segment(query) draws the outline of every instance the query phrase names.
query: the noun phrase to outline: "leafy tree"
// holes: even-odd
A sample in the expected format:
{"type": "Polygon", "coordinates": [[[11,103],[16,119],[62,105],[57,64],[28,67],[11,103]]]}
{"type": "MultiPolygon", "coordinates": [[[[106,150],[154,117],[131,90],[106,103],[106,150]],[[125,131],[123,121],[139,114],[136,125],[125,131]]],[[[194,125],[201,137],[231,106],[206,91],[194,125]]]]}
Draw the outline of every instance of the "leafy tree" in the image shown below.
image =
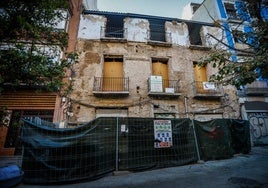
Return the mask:
{"type": "MultiPolygon", "coordinates": [[[[225,43],[224,40],[211,35],[215,39],[224,46],[226,47],[226,50],[222,49],[213,50],[211,54],[207,57],[199,61],[199,65],[203,66],[209,63],[213,63],[213,67],[217,67],[219,71],[215,74],[210,77],[210,80],[220,82],[226,85],[230,84],[235,86],[238,88],[254,81],[258,78],[268,78],[268,60],[267,56],[268,52],[268,24],[267,20],[263,16],[262,12],[265,8],[268,12],[268,0],[245,0],[243,4],[241,2],[240,13],[238,11],[238,17],[240,17],[241,23],[235,23],[239,26],[249,20],[250,25],[247,32],[234,32],[230,30],[229,31],[236,39],[238,41],[243,44],[244,48],[238,49],[225,43]],[[249,18],[249,14],[243,14],[248,11],[251,18],[249,18]],[[235,52],[235,56],[230,52],[235,52]],[[233,56],[234,58],[230,58],[233,56]]],[[[229,30],[224,23],[214,20],[216,26],[220,27],[225,30],[229,30]]]]}
{"type": "Polygon", "coordinates": [[[56,29],[57,24],[61,21],[67,19],[67,12],[63,10],[67,10],[69,6],[68,0],[40,0],[36,1],[30,0],[1,0],[0,3],[1,10],[0,11],[0,49],[0,91],[4,89],[4,85],[8,85],[15,88],[22,85],[26,85],[28,87],[34,87],[38,86],[38,89],[43,88],[52,91],[59,91],[64,85],[63,79],[65,76],[65,69],[70,67],[72,61],[68,61],[66,57],[75,58],[72,54],[64,56],[65,58],[59,58],[62,50],[63,52],[67,46],[68,38],[68,34],[62,30],[56,29]]]}

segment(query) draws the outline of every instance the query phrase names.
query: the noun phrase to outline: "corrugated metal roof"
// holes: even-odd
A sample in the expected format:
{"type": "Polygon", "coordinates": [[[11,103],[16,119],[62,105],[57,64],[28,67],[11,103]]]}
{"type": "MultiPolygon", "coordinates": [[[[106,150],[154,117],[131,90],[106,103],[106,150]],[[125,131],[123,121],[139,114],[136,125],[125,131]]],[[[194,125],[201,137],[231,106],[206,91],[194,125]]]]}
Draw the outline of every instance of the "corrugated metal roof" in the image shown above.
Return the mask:
{"type": "Polygon", "coordinates": [[[89,14],[102,15],[106,16],[113,15],[122,16],[122,18],[128,17],[132,18],[136,18],[152,20],[159,20],[172,21],[176,21],[180,23],[185,22],[183,23],[189,24],[187,23],[194,24],[195,24],[207,26],[211,26],[213,27],[214,25],[210,23],[200,22],[190,20],[186,20],[175,18],[163,17],[159,16],[147,15],[139,14],[129,13],[111,12],[105,11],[87,10],[85,10],[84,9],[83,14],[89,14]]]}

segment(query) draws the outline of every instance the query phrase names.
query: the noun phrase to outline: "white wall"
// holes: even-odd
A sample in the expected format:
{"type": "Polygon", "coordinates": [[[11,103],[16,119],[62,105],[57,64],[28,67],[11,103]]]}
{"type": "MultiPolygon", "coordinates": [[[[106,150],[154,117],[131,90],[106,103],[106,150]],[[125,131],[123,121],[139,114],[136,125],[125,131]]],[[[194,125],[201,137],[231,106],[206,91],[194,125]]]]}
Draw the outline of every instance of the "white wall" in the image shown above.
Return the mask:
{"type": "Polygon", "coordinates": [[[56,24],[57,23],[54,27],[56,29],[60,29],[65,30],[67,26],[68,16],[69,18],[68,12],[64,10],[59,10],[60,13],[61,11],[61,13],[64,18],[63,20],[56,20],[56,24]]]}
{"type": "Polygon", "coordinates": [[[189,34],[187,25],[184,23],[179,23],[175,21],[171,22],[166,22],[166,31],[167,33],[171,33],[171,40],[173,41],[169,41],[167,42],[171,42],[171,43],[183,46],[189,46],[189,34]]]}
{"type": "Polygon", "coordinates": [[[126,37],[128,41],[146,42],[148,37],[149,24],[148,20],[144,19],[126,18],[124,20],[124,27],[128,29],[127,30],[126,37]]]}
{"type": "Polygon", "coordinates": [[[191,5],[191,3],[190,3],[186,5],[183,9],[181,18],[187,20],[191,20],[191,19],[193,15],[193,11],[191,5]]]}
{"type": "Polygon", "coordinates": [[[217,2],[215,1],[217,0],[205,0],[198,9],[197,9],[192,18],[192,20],[197,21],[211,23],[215,22],[213,21],[215,20],[219,20],[220,18],[220,16],[217,2]]]}
{"type": "Polygon", "coordinates": [[[82,15],[80,19],[80,23],[78,33],[78,38],[89,39],[100,39],[101,33],[101,28],[104,27],[105,27],[106,19],[104,16],[95,15],[91,15],[87,14],[89,15],[82,15]]]}
{"type": "MultiPolygon", "coordinates": [[[[105,27],[107,19],[103,16],[99,15],[90,14],[86,15],[82,15],[81,17],[78,34],[78,38],[83,39],[99,39],[104,36],[104,30],[100,29],[105,27]]],[[[150,29],[149,28],[149,22],[147,19],[133,18],[126,17],[124,20],[124,28],[126,29],[124,34],[127,41],[140,42],[147,42],[150,29]]],[[[166,35],[168,35],[167,40],[168,43],[172,43],[173,45],[186,46],[190,46],[189,36],[189,32],[187,24],[183,22],[180,23],[174,20],[175,21],[166,21],[165,26],[166,35]]],[[[211,37],[208,37],[208,32],[214,36],[219,39],[223,38],[225,42],[227,42],[225,38],[224,34],[220,28],[203,26],[200,33],[202,40],[202,44],[209,47],[215,46],[219,49],[225,47],[221,45],[218,45],[218,41],[217,41],[211,37]]]]}

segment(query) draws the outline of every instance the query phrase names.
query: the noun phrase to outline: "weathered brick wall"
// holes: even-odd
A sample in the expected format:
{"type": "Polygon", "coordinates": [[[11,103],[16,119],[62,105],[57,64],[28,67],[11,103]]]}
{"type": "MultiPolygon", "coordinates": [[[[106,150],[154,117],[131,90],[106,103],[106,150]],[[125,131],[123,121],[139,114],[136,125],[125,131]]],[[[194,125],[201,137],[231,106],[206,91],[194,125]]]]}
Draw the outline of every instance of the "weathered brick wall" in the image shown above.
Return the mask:
{"type": "MultiPolygon", "coordinates": [[[[129,116],[142,117],[152,117],[154,112],[153,104],[158,104],[161,108],[154,111],[163,112],[172,112],[176,113],[177,117],[184,117],[185,107],[184,96],[188,97],[187,110],[191,112],[198,112],[203,110],[216,109],[213,113],[228,113],[228,117],[234,117],[238,115],[230,109],[226,108],[218,108],[232,101],[234,111],[237,111],[236,100],[236,94],[234,88],[228,87],[225,91],[228,96],[228,101],[218,100],[198,100],[193,98],[193,86],[194,82],[193,61],[196,61],[208,53],[207,51],[196,50],[192,50],[187,47],[180,46],[166,47],[160,47],[147,45],[143,43],[137,43],[133,42],[125,43],[113,43],[94,41],[79,40],[78,45],[78,50],[81,54],[80,62],[76,65],[75,74],[74,90],[71,97],[88,105],[87,107],[76,104],[74,105],[75,117],[78,121],[87,121],[95,117],[94,111],[94,107],[124,107],[128,108],[129,116]],[[103,66],[103,54],[123,55],[124,62],[123,63],[124,76],[130,78],[129,87],[130,93],[128,97],[124,98],[111,99],[107,98],[98,98],[93,95],[93,84],[94,76],[101,77],[103,66]],[[151,58],[168,58],[169,77],[173,80],[181,80],[181,91],[182,95],[177,99],[166,99],[154,100],[148,96],[148,79],[151,74],[151,58]]],[[[216,71],[209,67],[207,72],[211,73],[216,71]]]]}
{"type": "MultiPolygon", "coordinates": [[[[118,108],[127,109],[129,117],[154,117],[154,113],[172,113],[179,118],[189,116],[185,112],[191,112],[190,116],[193,117],[193,114],[203,113],[207,114],[207,118],[214,117],[210,114],[215,114],[216,116],[237,118],[239,116],[238,112],[239,107],[237,103],[235,88],[231,87],[225,87],[225,93],[224,97],[216,99],[198,99],[194,98],[194,73],[193,62],[199,60],[210,52],[208,46],[209,42],[197,48],[189,48],[188,30],[184,23],[167,22],[165,25],[167,31],[169,31],[174,38],[175,42],[167,46],[160,46],[158,43],[149,45],[144,38],[139,38],[139,36],[145,36],[144,30],[137,31],[137,27],[148,28],[148,24],[145,19],[135,20],[127,18],[124,23],[130,27],[132,23],[136,29],[130,30],[134,36],[130,37],[132,40],[127,40],[123,42],[119,40],[104,41],[97,38],[95,34],[86,34],[84,27],[80,24],[79,38],[76,45],[77,50],[80,55],[79,63],[75,65],[74,84],[74,89],[70,97],[75,100],[72,104],[73,117],[71,117],[71,121],[85,122],[96,118],[96,109],[101,108],[118,108]],[[99,77],[103,77],[104,55],[117,55],[123,57],[123,73],[124,77],[129,77],[129,95],[126,97],[112,98],[94,96],[93,89],[94,76],[99,77]],[[148,79],[152,74],[152,58],[161,59],[166,59],[168,64],[168,74],[170,80],[180,80],[180,90],[181,96],[177,98],[153,98],[148,96],[148,79]],[[139,41],[133,41],[135,38],[139,41]]],[[[105,25],[106,19],[100,16],[94,16],[94,19],[86,15],[83,19],[87,18],[91,20],[85,20],[81,23],[86,23],[86,28],[92,27],[90,31],[94,32],[94,27],[99,28],[100,25],[105,25]]],[[[206,33],[216,33],[215,28],[206,27],[205,29],[201,29],[201,32],[206,32],[201,35],[203,41],[208,39],[206,33]]],[[[207,70],[208,75],[214,74],[217,70],[208,65],[207,70]]],[[[101,31],[95,28],[95,31],[101,31]]]]}

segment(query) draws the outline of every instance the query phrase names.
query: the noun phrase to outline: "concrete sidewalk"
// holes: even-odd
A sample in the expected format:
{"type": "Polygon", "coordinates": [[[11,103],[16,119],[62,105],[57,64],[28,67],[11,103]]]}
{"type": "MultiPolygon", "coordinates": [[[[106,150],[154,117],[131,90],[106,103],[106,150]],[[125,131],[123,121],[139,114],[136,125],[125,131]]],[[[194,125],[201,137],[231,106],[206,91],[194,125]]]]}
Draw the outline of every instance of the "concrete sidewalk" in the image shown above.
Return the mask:
{"type": "Polygon", "coordinates": [[[21,188],[42,188],[46,187],[51,188],[61,187],[92,188],[142,188],[164,188],[175,188],[177,187],[190,188],[194,187],[203,188],[215,187],[220,188],[240,188],[244,187],[251,188],[255,187],[262,188],[268,187],[268,146],[264,146],[262,147],[254,147],[250,153],[251,154],[239,154],[230,159],[223,160],[209,161],[199,164],[188,165],[176,167],[155,170],[136,173],[131,173],[114,176],[110,175],[94,181],[72,184],[48,186],[40,185],[28,185],[22,184],[17,187],[21,188]]]}

